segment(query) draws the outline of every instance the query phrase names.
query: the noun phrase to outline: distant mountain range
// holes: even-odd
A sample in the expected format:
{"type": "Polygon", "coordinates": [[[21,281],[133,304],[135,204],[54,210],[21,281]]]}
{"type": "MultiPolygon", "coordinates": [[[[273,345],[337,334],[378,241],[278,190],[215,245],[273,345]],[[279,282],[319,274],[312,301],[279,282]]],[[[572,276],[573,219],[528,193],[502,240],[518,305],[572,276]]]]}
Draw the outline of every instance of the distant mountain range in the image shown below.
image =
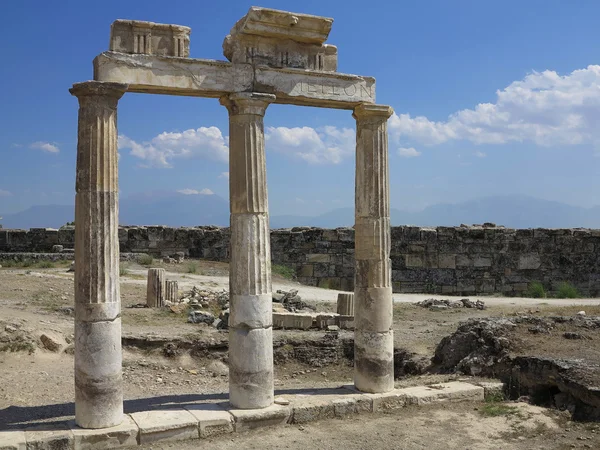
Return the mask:
{"type": "MultiPolygon", "coordinates": [[[[542,200],[526,196],[512,195],[487,197],[455,204],[436,204],[417,212],[409,212],[396,209],[391,210],[392,225],[445,226],[491,222],[513,228],[530,228],[541,227],[552,228],[573,227],[600,228],[600,206],[584,208],[553,201],[542,200]]],[[[229,208],[228,201],[216,195],[186,195],[175,192],[163,192],[134,195],[120,200],[120,224],[125,225],[148,225],[191,226],[208,225],[229,226],[229,208]]],[[[18,213],[4,215],[1,224],[6,228],[59,227],[74,220],[74,207],[70,205],[31,206],[18,213]]],[[[315,226],[329,228],[354,225],[354,208],[341,208],[316,216],[273,215],[270,219],[271,228],[283,228],[297,226],[315,226]]]]}

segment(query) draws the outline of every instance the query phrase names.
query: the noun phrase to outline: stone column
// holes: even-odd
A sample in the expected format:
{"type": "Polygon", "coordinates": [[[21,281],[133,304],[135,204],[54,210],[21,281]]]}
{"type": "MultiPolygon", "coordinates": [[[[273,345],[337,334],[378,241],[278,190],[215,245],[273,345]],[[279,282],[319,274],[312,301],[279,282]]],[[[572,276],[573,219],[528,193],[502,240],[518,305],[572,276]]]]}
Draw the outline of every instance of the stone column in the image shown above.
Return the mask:
{"type": "Polygon", "coordinates": [[[230,172],[230,209],[231,213],[230,268],[229,365],[229,392],[231,405],[236,408],[246,409],[265,408],[273,403],[274,394],[273,373],[271,263],[263,118],[267,107],[276,97],[270,94],[238,93],[222,98],[221,102],[229,110],[230,172]]]}
{"type": "Polygon", "coordinates": [[[339,315],[350,316],[354,316],[354,293],[338,293],[337,302],[337,312],[339,315]]]}
{"type": "Polygon", "coordinates": [[[164,306],[166,292],[166,274],[165,269],[159,268],[149,268],[147,276],[147,294],[146,303],[149,308],[160,308],[164,306]]]}
{"type": "Polygon", "coordinates": [[[166,286],[165,291],[165,300],[174,303],[178,302],[179,298],[178,287],[178,282],[174,280],[166,280],[165,285],[166,286]]]}
{"type": "Polygon", "coordinates": [[[127,89],[127,85],[89,81],[75,84],[70,91],[79,101],[75,213],[75,405],[76,424],[84,428],[106,428],[120,424],[123,418],[122,368],[119,274],[118,205],[117,102],[127,89]]]}
{"type": "Polygon", "coordinates": [[[392,391],[394,386],[392,315],[393,306],[392,301],[390,250],[389,184],[387,121],[393,111],[391,107],[378,105],[362,104],[355,108],[353,116],[356,120],[355,238],[355,362],[354,379],[355,387],[363,392],[376,393],[392,391]]]}

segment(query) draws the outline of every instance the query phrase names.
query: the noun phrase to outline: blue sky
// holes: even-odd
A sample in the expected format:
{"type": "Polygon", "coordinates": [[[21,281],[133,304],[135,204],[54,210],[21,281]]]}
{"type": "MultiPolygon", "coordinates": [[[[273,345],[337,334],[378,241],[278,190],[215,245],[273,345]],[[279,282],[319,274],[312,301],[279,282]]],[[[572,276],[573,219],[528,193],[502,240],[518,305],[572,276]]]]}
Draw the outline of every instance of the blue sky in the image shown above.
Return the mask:
{"type": "MultiPolygon", "coordinates": [[[[374,76],[377,80],[377,102],[391,105],[396,113],[389,122],[391,207],[414,210],[440,202],[456,202],[489,195],[522,194],[583,206],[599,205],[600,179],[600,35],[597,24],[599,1],[400,1],[308,0],[303,2],[265,1],[256,5],[332,17],[335,21],[328,42],[338,46],[340,72],[374,76]]],[[[221,47],[224,36],[252,4],[240,1],[218,2],[198,1],[23,1],[3,4],[4,21],[0,34],[2,101],[0,107],[0,213],[10,213],[38,204],[73,204],[78,101],[67,92],[72,83],[92,78],[92,58],[108,48],[110,22],[118,18],[181,24],[192,27],[191,57],[223,59],[221,47]]],[[[228,197],[226,149],[227,113],[217,100],[128,94],[119,103],[120,163],[121,197],[145,191],[164,190],[228,197]],[[191,157],[180,156],[184,148],[191,157]]],[[[265,117],[270,213],[312,215],[354,203],[354,123],[350,111],[271,105],[265,117]]]]}

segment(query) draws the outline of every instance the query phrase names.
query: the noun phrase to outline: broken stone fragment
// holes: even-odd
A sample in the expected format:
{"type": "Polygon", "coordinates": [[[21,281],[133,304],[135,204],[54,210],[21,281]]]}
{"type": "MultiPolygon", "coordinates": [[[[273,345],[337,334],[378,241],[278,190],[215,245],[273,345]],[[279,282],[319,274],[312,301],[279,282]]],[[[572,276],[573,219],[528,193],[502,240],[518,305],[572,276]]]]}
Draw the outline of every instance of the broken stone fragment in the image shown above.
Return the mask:
{"type": "Polygon", "coordinates": [[[58,352],[61,350],[62,346],[58,339],[58,338],[49,334],[42,334],[40,337],[40,341],[41,341],[44,348],[50,351],[54,352],[58,352]]]}

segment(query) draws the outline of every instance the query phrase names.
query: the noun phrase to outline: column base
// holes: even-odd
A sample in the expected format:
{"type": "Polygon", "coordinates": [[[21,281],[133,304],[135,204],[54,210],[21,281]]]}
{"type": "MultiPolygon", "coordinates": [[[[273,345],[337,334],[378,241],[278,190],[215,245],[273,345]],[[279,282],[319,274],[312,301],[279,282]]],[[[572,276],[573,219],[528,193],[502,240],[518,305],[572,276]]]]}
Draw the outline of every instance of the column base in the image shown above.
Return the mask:
{"type": "Polygon", "coordinates": [[[122,365],[121,338],[121,320],[118,318],[112,321],[102,322],[76,322],[75,327],[75,412],[77,425],[83,428],[109,428],[120,424],[123,420],[122,365]]]}
{"type": "Polygon", "coordinates": [[[273,363],[272,328],[263,329],[229,329],[229,336],[229,391],[230,403],[234,408],[243,409],[256,409],[265,408],[273,404],[274,398],[273,363]]]}
{"type": "Polygon", "coordinates": [[[355,331],[354,372],[354,384],[357,389],[363,392],[370,393],[382,393],[394,390],[393,338],[393,331],[388,331],[383,333],[363,331],[355,331]]]}

